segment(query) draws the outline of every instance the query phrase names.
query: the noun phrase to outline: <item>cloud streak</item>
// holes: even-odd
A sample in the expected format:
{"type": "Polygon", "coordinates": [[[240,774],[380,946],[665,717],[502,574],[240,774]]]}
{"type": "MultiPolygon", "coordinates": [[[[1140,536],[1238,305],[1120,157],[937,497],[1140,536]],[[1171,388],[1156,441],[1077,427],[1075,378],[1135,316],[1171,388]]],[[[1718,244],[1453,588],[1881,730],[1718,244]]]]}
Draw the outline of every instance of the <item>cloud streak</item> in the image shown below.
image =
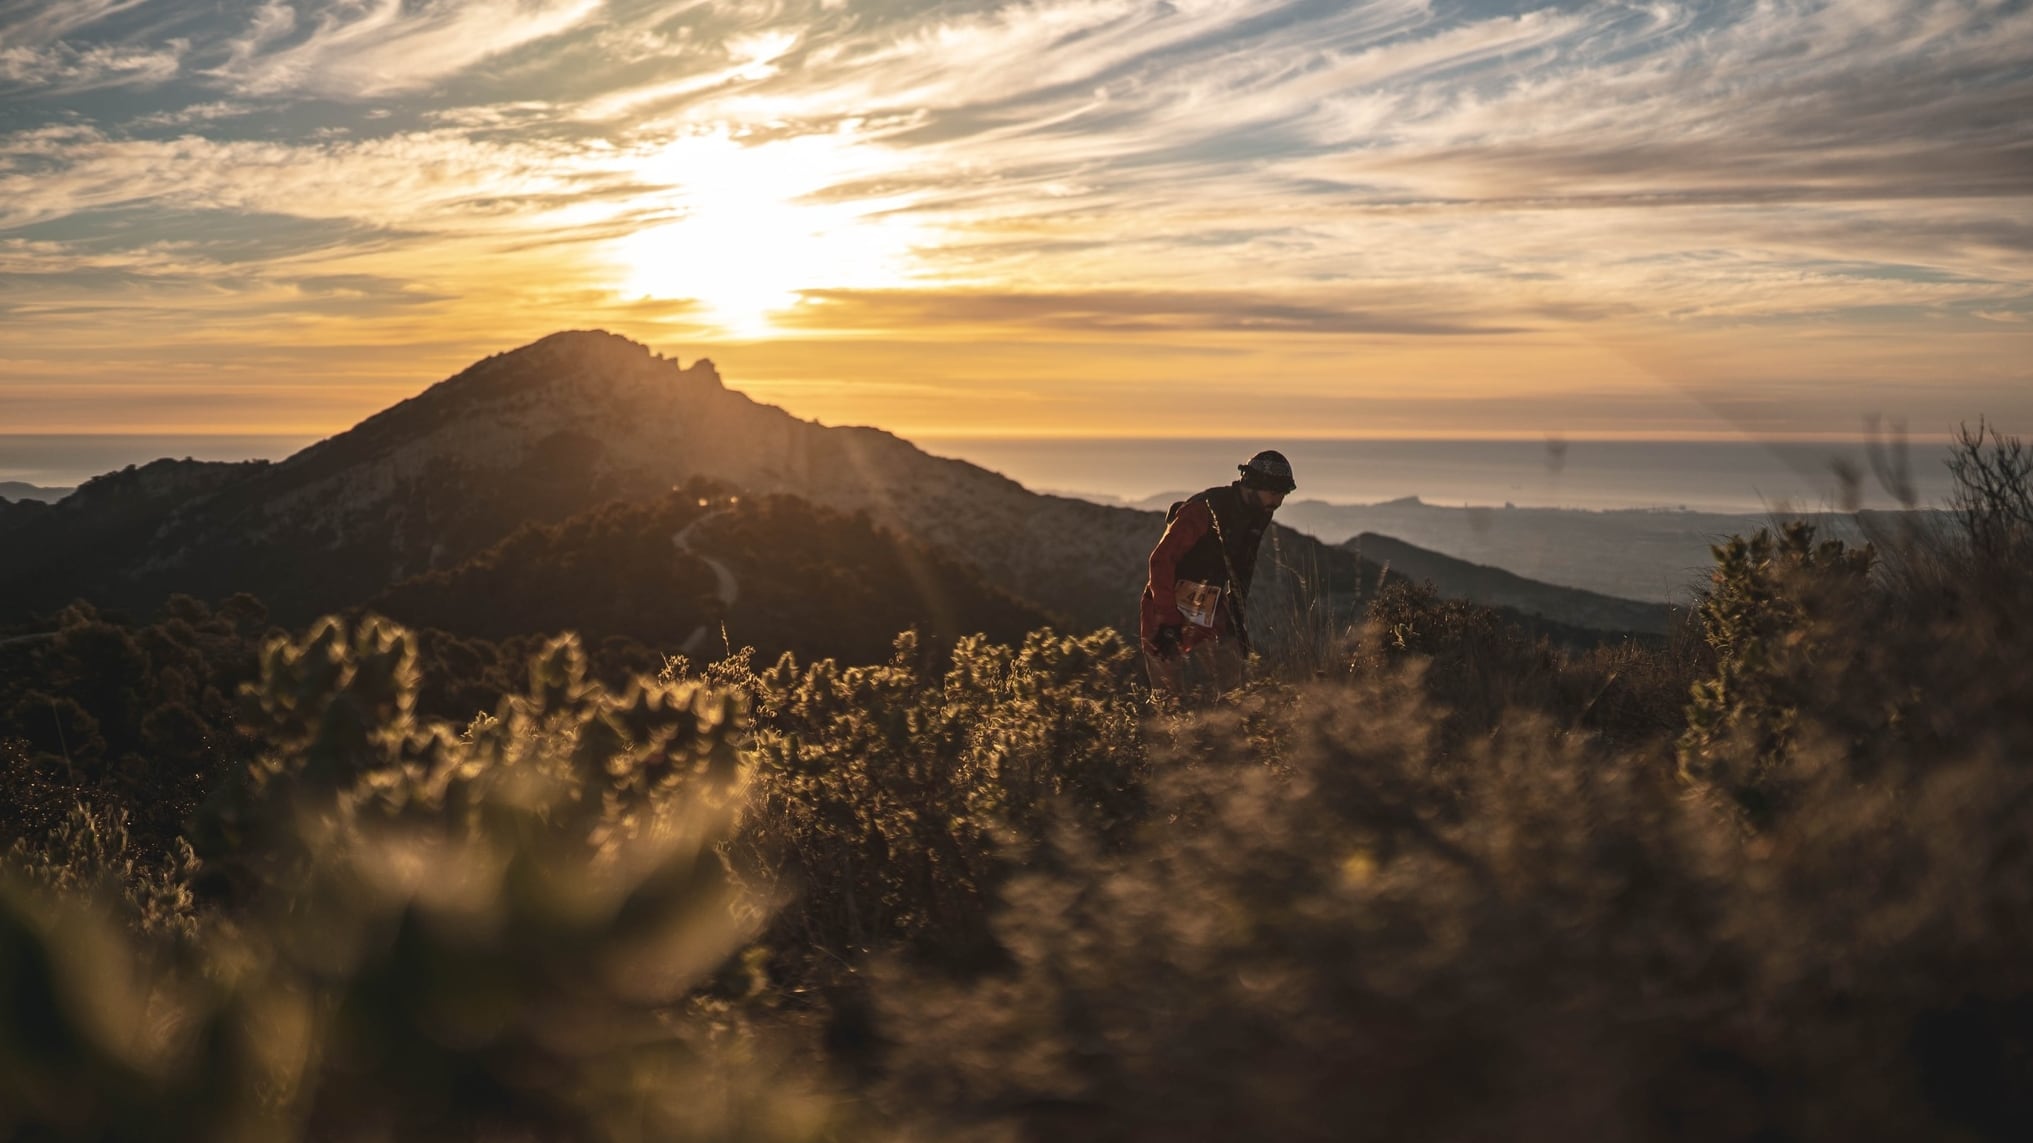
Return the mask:
{"type": "Polygon", "coordinates": [[[178,74],[186,45],[174,41],[160,49],[91,46],[80,48],[62,42],[41,47],[19,46],[0,46],[0,90],[26,91],[41,90],[51,94],[72,94],[127,84],[161,84],[178,74]]]}
{"type": "Polygon", "coordinates": [[[2032,329],[2033,6],[2001,0],[1763,0],[1568,4],[1449,0],[1121,0],[844,4],[816,0],[228,0],[216,10],[126,0],[0,0],[0,84],[18,107],[0,138],[0,283],[64,283],[66,313],[84,330],[96,280],[173,324],[193,280],[217,284],[202,313],[270,315],[278,298],[312,299],[372,339],[420,338],[425,310],[491,350],[484,314],[537,327],[614,322],[646,335],[711,336],[715,281],[743,279],[748,299],[799,298],[774,325],[804,343],[950,344],[956,337],[1163,345],[1179,353],[1271,346],[1299,373],[1331,344],[1354,353],[1418,342],[1419,368],[1552,394],[1560,371],[1700,344],[1687,361],[1728,360],[1727,376],[1767,378],[1809,336],[1835,356],[1816,372],[1875,369],[1889,340],[1933,347],[1941,371],[2011,378],[1998,348],[2032,329]],[[216,235],[181,234],[192,214],[304,222],[271,228],[253,265],[216,235]],[[1489,364],[1510,344],[1515,369],[1489,364]]]}
{"type": "Polygon", "coordinates": [[[1452,321],[1437,320],[1426,310],[1395,314],[1385,299],[1369,299],[1373,308],[1213,290],[1203,292],[1125,291],[1078,293],[995,293],[948,291],[862,291],[820,290],[805,293],[810,307],[789,317],[786,324],[833,328],[843,324],[870,324],[885,328],[922,328],[930,332],[968,328],[1021,326],[1083,333],[1123,333],[1195,331],[1254,332],[1285,334],[1378,334],[1429,337],[1491,335],[1518,331],[1465,317],[1452,321]]]}
{"type": "Polygon", "coordinates": [[[267,0],[253,14],[244,30],[227,42],[228,59],[207,73],[241,96],[267,96],[290,93],[341,99],[362,99],[415,92],[491,58],[573,29],[601,6],[599,0],[373,0],[306,5],[308,13],[286,0],[267,0]]]}
{"type": "Polygon", "coordinates": [[[141,7],[149,0],[64,0],[55,4],[44,0],[0,0],[0,44],[33,47],[48,45],[119,14],[141,7]]]}

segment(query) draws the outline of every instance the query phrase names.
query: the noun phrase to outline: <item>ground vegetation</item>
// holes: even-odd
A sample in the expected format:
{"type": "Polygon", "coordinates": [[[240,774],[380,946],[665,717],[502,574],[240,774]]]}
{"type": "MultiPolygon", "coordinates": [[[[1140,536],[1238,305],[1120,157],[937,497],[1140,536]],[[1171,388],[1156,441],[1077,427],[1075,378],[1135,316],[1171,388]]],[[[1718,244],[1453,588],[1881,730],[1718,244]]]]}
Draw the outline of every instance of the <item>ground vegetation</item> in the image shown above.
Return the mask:
{"type": "Polygon", "coordinates": [[[1360,620],[1293,608],[1309,640],[1219,701],[1183,705],[1142,687],[1135,651],[1111,631],[926,642],[905,633],[876,661],[723,653],[632,664],[574,636],[477,644],[358,614],[275,631],[249,606],[185,604],[145,625],[73,608],[53,637],[6,651],[6,867],[0,909],[0,1137],[68,1139],[1235,1139],[2025,1139],[2033,1130],[2033,583],[2022,452],[1979,431],[1964,439],[1957,523],[1848,545],[1799,526],[1729,540],[1689,623],[1661,639],[1577,650],[1406,581],[1371,590],[1360,620]],[[485,679],[432,693],[436,670],[485,679]]]}

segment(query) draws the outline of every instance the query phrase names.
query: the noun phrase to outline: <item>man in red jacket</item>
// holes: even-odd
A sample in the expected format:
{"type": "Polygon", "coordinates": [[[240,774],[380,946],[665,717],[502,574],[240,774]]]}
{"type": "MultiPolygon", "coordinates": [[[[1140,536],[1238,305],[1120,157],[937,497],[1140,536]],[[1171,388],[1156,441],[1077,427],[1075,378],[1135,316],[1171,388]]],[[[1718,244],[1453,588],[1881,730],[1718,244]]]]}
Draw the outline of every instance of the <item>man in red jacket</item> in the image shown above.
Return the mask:
{"type": "Polygon", "coordinates": [[[1267,449],[1238,467],[1241,476],[1230,485],[1213,487],[1173,506],[1166,530],[1149,557],[1149,576],[1140,605],[1140,636],[1153,689],[1182,693],[1189,666],[1210,676],[1220,691],[1238,684],[1251,648],[1243,610],[1261,541],[1275,510],[1295,485],[1291,465],[1281,453],[1267,449]]]}

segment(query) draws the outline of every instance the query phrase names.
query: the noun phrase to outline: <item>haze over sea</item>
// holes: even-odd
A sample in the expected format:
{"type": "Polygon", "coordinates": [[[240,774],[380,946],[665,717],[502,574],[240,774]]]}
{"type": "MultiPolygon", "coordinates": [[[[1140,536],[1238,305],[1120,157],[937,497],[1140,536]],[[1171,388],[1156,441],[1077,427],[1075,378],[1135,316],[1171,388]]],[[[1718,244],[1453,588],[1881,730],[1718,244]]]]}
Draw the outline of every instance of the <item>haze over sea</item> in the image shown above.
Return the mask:
{"type": "MultiPolygon", "coordinates": [[[[1279,447],[1293,460],[1300,479],[1298,498],[1362,505],[1415,495],[1428,504],[1582,508],[1680,508],[1712,512],[1764,512],[1775,508],[1818,509],[1842,504],[1838,464],[1860,474],[1865,507],[1897,507],[1897,502],[1874,476],[1868,448],[1858,442],[1636,441],[1158,439],[927,437],[916,442],[934,454],[964,459],[1003,473],[1034,490],[1129,502],[1164,493],[1194,491],[1232,477],[1234,465],[1262,447],[1279,447]]],[[[162,456],[206,460],[282,459],[318,438],[301,435],[0,435],[0,480],[61,487],[162,456]]],[[[1939,504],[1948,490],[1945,444],[1931,442],[1906,445],[1907,467],[1921,504],[1939,504]]]]}
{"type": "MultiPolygon", "coordinates": [[[[1870,450],[1861,442],[1440,440],[1074,439],[922,438],[917,443],[936,454],[963,458],[1005,474],[1034,490],[1133,501],[1164,493],[1190,492],[1234,478],[1235,466],[1260,448],[1279,448],[1293,461],[1299,484],[1295,498],[1364,505],[1414,496],[1429,504],[1596,509],[1673,508],[1725,513],[1828,509],[1844,504],[1837,466],[1859,474],[1864,507],[1900,507],[1873,473],[1870,450]]],[[[1939,505],[1948,493],[1945,442],[1907,443],[1903,457],[1920,505],[1939,505]]]]}

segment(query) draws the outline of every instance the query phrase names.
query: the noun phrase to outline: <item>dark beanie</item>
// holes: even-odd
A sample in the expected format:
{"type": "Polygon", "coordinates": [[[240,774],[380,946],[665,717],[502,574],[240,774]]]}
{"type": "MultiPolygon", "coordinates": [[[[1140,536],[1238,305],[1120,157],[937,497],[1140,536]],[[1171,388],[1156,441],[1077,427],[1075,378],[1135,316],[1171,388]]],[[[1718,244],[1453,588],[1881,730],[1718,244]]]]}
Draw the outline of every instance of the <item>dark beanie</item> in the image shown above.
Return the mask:
{"type": "Polygon", "coordinates": [[[1238,466],[1243,486],[1290,494],[1296,487],[1292,467],[1286,457],[1280,451],[1266,450],[1256,454],[1246,463],[1238,466]]]}

